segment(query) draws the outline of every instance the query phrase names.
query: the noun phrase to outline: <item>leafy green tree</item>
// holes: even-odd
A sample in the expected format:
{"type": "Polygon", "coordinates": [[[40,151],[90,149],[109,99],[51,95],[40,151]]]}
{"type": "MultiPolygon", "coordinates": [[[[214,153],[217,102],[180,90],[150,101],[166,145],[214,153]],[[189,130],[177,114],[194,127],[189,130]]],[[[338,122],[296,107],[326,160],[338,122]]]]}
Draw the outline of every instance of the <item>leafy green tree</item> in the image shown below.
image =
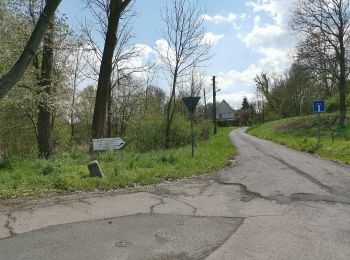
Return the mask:
{"type": "Polygon", "coordinates": [[[242,108],[244,112],[244,124],[247,124],[246,114],[246,110],[249,109],[250,104],[249,103],[247,98],[245,97],[244,96],[242,103],[242,108]]]}
{"type": "Polygon", "coordinates": [[[3,76],[0,80],[0,99],[4,97],[7,93],[18,81],[22,77],[25,72],[27,68],[33,60],[40,46],[40,44],[48,27],[49,27],[50,21],[54,15],[57,8],[61,1],[62,0],[47,0],[46,4],[44,8],[28,41],[20,57],[17,61],[11,68],[9,72],[3,76]]]}

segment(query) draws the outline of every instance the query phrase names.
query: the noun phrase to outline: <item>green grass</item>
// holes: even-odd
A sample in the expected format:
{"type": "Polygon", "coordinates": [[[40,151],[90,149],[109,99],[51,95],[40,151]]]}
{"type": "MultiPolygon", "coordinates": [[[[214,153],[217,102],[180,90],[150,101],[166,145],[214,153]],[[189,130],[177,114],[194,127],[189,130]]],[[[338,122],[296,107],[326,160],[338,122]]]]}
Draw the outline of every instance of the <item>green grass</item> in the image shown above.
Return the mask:
{"type": "Polygon", "coordinates": [[[320,146],[317,148],[317,118],[315,115],[311,116],[292,118],[275,121],[260,125],[254,126],[248,129],[248,133],[255,136],[282,144],[295,149],[308,152],[313,153],[325,158],[348,164],[350,164],[350,124],[347,118],[346,128],[338,128],[338,117],[334,114],[323,114],[321,117],[321,137],[320,146]]]}
{"type": "Polygon", "coordinates": [[[0,162],[0,198],[7,198],[13,196],[35,195],[50,192],[67,192],[83,190],[85,191],[100,190],[107,190],[132,186],[135,184],[142,185],[153,184],[161,182],[165,180],[172,180],[212,172],[227,165],[230,156],[234,156],[236,151],[229,139],[228,134],[233,128],[221,128],[217,135],[204,142],[197,144],[195,160],[191,156],[191,146],[187,147],[163,151],[156,151],[145,153],[132,153],[124,151],[118,152],[109,152],[101,154],[98,159],[105,176],[103,179],[89,177],[87,166],[89,160],[89,156],[85,154],[68,154],[48,160],[22,160],[13,158],[0,162]]]}

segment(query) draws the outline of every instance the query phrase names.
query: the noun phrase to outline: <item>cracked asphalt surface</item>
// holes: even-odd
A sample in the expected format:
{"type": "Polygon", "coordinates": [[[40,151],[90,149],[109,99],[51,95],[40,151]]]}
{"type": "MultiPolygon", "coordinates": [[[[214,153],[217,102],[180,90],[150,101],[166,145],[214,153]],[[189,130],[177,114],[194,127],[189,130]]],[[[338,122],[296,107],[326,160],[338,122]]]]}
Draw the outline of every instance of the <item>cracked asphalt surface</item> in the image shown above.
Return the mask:
{"type": "Polygon", "coordinates": [[[106,193],[79,193],[71,195],[52,196],[45,198],[11,200],[0,202],[0,259],[178,259],[311,259],[350,259],[350,167],[318,158],[312,155],[292,150],[280,145],[255,138],[244,133],[244,129],[238,129],[229,134],[240,153],[231,165],[216,173],[159,185],[106,193]]]}

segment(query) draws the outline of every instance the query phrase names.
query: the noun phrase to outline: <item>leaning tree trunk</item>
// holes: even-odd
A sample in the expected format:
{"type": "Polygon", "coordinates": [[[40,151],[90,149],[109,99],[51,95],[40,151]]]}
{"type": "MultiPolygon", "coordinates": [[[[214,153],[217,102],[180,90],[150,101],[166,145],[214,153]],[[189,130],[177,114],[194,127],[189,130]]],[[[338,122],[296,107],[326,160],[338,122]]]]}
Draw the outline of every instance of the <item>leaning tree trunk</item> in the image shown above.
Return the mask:
{"type": "Polygon", "coordinates": [[[111,0],[110,3],[109,10],[108,25],[106,35],[104,48],[101,63],[96,96],[94,112],[92,126],[92,138],[99,138],[104,137],[106,133],[105,129],[107,108],[108,98],[111,85],[112,63],[114,50],[115,50],[117,40],[116,35],[119,21],[121,14],[126,7],[130,2],[130,0],[111,0]]]}
{"type": "Polygon", "coordinates": [[[37,128],[38,133],[37,137],[39,153],[39,157],[43,158],[47,158],[53,155],[52,134],[52,115],[51,110],[52,87],[53,61],[53,43],[54,33],[53,18],[49,23],[49,27],[44,37],[44,41],[42,61],[41,74],[41,79],[38,83],[39,87],[42,91],[38,107],[39,113],[38,111],[37,128]]]}
{"type": "Polygon", "coordinates": [[[25,72],[27,68],[34,58],[46,31],[49,25],[49,21],[53,18],[55,12],[61,1],[62,0],[47,0],[43,11],[23,51],[19,59],[14,65],[9,72],[0,79],[0,99],[4,97],[7,93],[18,81],[22,77],[25,72]]]}

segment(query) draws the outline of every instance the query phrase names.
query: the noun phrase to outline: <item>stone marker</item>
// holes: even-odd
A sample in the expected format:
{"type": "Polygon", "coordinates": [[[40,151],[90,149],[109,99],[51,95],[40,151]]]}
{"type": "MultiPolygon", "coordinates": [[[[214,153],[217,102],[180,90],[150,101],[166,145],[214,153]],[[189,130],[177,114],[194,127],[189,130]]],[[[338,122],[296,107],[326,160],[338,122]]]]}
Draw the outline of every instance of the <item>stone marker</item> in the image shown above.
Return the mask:
{"type": "Polygon", "coordinates": [[[94,160],[95,161],[91,161],[88,165],[88,168],[90,173],[90,177],[96,177],[103,178],[103,174],[101,169],[98,163],[98,161],[94,160]]]}

